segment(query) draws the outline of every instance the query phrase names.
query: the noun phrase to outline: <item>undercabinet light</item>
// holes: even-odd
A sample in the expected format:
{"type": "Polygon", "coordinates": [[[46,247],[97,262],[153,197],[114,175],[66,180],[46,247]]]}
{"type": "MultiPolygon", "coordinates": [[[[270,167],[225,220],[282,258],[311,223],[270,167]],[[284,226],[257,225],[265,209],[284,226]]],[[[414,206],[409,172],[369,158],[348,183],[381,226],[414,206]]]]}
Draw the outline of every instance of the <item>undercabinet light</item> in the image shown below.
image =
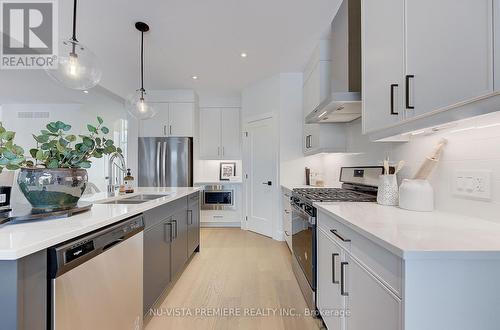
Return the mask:
{"type": "Polygon", "coordinates": [[[325,111],[319,115],[318,118],[320,118],[327,114],[327,111],[325,111]]]}

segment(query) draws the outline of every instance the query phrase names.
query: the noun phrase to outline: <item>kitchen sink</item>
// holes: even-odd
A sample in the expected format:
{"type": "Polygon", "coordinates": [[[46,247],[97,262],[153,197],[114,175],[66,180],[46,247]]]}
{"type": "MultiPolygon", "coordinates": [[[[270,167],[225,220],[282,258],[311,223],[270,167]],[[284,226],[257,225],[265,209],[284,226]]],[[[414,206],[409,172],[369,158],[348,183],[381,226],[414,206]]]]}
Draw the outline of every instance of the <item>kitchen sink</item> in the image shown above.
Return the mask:
{"type": "Polygon", "coordinates": [[[136,195],[122,199],[123,200],[135,200],[148,201],[164,197],[168,196],[168,194],[138,194],[140,195],[136,195]]]}
{"type": "Polygon", "coordinates": [[[139,204],[154,200],[160,198],[168,196],[168,194],[138,194],[140,195],[136,195],[116,200],[103,202],[99,203],[100,204],[139,204]]]}

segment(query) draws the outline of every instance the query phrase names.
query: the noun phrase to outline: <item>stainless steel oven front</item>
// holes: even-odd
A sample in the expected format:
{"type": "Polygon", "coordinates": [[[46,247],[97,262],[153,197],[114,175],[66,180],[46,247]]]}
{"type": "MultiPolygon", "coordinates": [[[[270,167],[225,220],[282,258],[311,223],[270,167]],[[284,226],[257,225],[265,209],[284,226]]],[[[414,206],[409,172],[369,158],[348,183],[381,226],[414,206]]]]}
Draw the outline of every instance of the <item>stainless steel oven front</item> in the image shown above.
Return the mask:
{"type": "Polygon", "coordinates": [[[293,253],[292,268],[302,291],[309,308],[315,311],[316,307],[316,209],[311,205],[295,197],[292,200],[292,247],[293,253]]]}
{"type": "Polygon", "coordinates": [[[203,194],[201,209],[206,210],[236,210],[235,199],[235,192],[233,187],[221,185],[208,185],[204,187],[203,194]]]}

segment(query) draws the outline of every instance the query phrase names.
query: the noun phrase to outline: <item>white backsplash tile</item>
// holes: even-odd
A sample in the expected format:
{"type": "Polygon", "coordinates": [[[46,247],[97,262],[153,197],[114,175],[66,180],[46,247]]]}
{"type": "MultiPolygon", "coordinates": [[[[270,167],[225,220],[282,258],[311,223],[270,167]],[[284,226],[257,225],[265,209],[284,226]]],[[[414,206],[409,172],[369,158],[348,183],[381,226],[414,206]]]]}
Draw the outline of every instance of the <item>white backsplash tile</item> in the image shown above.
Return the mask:
{"type": "MultiPolygon", "coordinates": [[[[351,137],[348,150],[352,153],[346,154],[326,154],[309,157],[307,162],[316,164],[322,172],[327,185],[337,186],[340,166],[380,165],[387,154],[394,163],[403,159],[407,164],[399,176],[400,181],[404,178],[411,178],[416,172],[424,160],[441,138],[446,138],[448,142],[440,160],[429,179],[435,190],[435,201],[437,209],[490,220],[500,222],[500,111],[457,123],[451,127],[430,135],[423,134],[412,136],[409,143],[374,143],[369,141],[367,136],[361,135],[361,121],[357,120],[349,125],[348,131],[351,137]],[[455,170],[487,170],[492,171],[492,201],[466,199],[462,197],[454,196],[451,191],[451,181],[455,170]]],[[[288,176],[303,174],[303,167],[299,168],[297,159],[294,170],[282,165],[282,174],[285,170],[288,176]]]]}

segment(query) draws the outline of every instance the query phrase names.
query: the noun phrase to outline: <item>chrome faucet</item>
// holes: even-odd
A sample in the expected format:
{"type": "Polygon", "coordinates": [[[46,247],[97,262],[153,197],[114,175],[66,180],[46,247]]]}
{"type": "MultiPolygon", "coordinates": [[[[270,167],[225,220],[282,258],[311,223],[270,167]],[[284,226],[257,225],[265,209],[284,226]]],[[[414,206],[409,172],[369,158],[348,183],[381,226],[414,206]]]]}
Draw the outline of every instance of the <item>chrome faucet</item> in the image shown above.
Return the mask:
{"type": "Polygon", "coordinates": [[[114,193],[117,188],[119,188],[120,184],[123,180],[126,170],[125,160],[122,154],[118,153],[114,153],[114,154],[110,156],[108,163],[108,193],[114,193]],[[115,164],[115,158],[119,159],[119,164],[115,164]]]}

